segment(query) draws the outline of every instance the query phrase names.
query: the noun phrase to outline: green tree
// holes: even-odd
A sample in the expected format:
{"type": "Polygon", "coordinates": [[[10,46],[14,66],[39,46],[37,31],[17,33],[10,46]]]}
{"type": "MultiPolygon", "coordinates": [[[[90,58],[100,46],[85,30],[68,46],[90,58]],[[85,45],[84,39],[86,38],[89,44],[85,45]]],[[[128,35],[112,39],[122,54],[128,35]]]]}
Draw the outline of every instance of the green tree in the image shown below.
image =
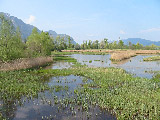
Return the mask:
{"type": "Polygon", "coordinates": [[[26,41],[28,52],[29,50],[29,57],[44,56],[50,55],[51,54],[51,50],[53,47],[53,43],[52,39],[53,40],[49,35],[49,34],[42,31],[41,33],[38,33],[37,28],[34,28],[32,31],[31,35],[29,36],[27,42],[26,41]]]}
{"type": "Polygon", "coordinates": [[[91,49],[92,47],[92,41],[90,39],[88,43],[88,48],[91,49]]]}
{"type": "Polygon", "coordinates": [[[5,18],[3,14],[1,14],[0,17],[1,24],[0,27],[0,60],[3,61],[7,61],[17,59],[22,57],[24,55],[22,54],[24,50],[24,43],[23,45],[22,40],[20,32],[18,28],[17,28],[16,32],[15,29],[11,21],[5,18]]]}
{"type": "Polygon", "coordinates": [[[108,50],[109,47],[109,43],[107,38],[104,38],[105,45],[105,49],[106,47],[108,50]]]}
{"type": "Polygon", "coordinates": [[[75,49],[76,50],[80,50],[80,45],[77,43],[76,42],[75,49]]]}
{"type": "Polygon", "coordinates": [[[70,36],[68,36],[68,48],[72,48],[73,47],[72,42],[72,40],[70,36]]]}
{"type": "Polygon", "coordinates": [[[121,50],[124,46],[124,42],[121,40],[119,40],[118,45],[121,50]]]}
{"type": "Polygon", "coordinates": [[[99,47],[100,49],[104,49],[106,46],[105,41],[103,39],[100,43],[99,47]]]}

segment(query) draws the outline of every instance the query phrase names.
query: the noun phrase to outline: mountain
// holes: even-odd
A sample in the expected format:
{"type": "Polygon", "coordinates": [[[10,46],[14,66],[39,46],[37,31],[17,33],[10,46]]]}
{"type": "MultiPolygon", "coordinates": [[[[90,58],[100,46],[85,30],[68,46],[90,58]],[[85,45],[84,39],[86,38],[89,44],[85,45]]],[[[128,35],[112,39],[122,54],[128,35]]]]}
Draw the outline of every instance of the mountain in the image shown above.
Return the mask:
{"type": "Polygon", "coordinates": [[[130,42],[133,44],[137,44],[137,42],[138,42],[143,45],[146,46],[153,44],[158,45],[156,46],[160,46],[160,41],[153,41],[140,38],[129,38],[127,39],[123,39],[124,44],[128,45],[129,41],[130,42]]]}
{"type": "MultiPolygon", "coordinates": [[[[55,40],[57,36],[60,36],[60,38],[64,38],[65,41],[69,41],[68,40],[69,35],[63,34],[58,34],[54,31],[51,30],[47,31],[51,37],[52,36],[55,40]]],[[[71,43],[75,45],[76,43],[72,37],[70,37],[71,41],[71,43]]]]}
{"type": "MultiPolygon", "coordinates": [[[[24,23],[21,19],[16,18],[18,17],[10,16],[10,14],[6,13],[0,12],[0,14],[3,14],[7,19],[11,20],[15,28],[19,27],[19,28],[21,32],[23,41],[26,41],[27,37],[31,34],[33,29],[35,26],[28,24],[24,23]]],[[[58,34],[54,31],[52,30],[48,30],[50,31],[45,31],[47,32],[54,38],[58,37],[56,36],[64,37],[64,38],[67,42],[69,35],[63,34],[58,34]]],[[[72,37],[71,36],[72,44],[76,44],[76,43],[72,37]]],[[[37,28],[39,33],[40,32],[42,31],[37,28]]]]}

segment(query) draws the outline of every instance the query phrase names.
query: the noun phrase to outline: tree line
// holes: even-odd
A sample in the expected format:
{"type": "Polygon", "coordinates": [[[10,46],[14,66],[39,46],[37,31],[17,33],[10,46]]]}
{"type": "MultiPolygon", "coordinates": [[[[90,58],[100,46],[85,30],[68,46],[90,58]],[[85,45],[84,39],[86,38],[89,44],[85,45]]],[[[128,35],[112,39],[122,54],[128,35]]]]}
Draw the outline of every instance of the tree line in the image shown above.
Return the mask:
{"type": "Polygon", "coordinates": [[[3,14],[1,14],[0,17],[0,61],[4,62],[20,58],[33,57],[43,56],[47,56],[51,55],[51,51],[60,51],[66,49],[74,49],[78,50],[83,49],[83,50],[88,49],[147,49],[151,50],[160,49],[160,46],[157,46],[153,44],[149,46],[142,46],[144,45],[138,43],[133,45],[130,41],[126,46],[122,40],[111,42],[109,42],[107,38],[101,41],[96,40],[94,41],[89,40],[87,41],[83,41],[83,43],[82,44],[78,44],[78,43],[74,45],[72,40],[69,35],[66,41],[64,37],[57,36],[56,38],[51,37],[48,32],[42,32],[44,31],[38,32],[38,28],[33,28],[31,35],[28,37],[26,42],[23,42],[20,30],[19,28],[15,28],[13,24],[9,19],[5,18],[3,14]]]}
{"type": "Polygon", "coordinates": [[[144,46],[138,42],[136,43],[138,44],[132,44],[130,41],[126,46],[122,40],[121,40],[110,42],[109,42],[107,38],[103,38],[105,39],[101,41],[96,40],[94,41],[89,40],[87,41],[83,41],[83,43],[81,45],[77,44],[75,45],[75,49],[79,50],[80,49],[85,49],[83,50],[88,49],[134,49],[132,50],[136,49],[149,50],[155,50],[160,49],[160,46],[157,46],[153,44],[148,46],[144,46]]]}
{"type": "Polygon", "coordinates": [[[45,56],[51,55],[51,51],[57,50],[58,51],[65,49],[75,48],[74,47],[73,43],[72,45],[72,40],[69,35],[68,40],[65,40],[64,37],[57,36],[56,39],[50,36],[48,32],[44,32],[42,31],[39,33],[37,28],[33,28],[31,35],[27,38],[26,42],[23,42],[20,30],[19,28],[15,28],[12,22],[8,19],[2,14],[0,16],[0,61],[4,62],[7,61],[14,60],[20,58],[32,57],[45,56]]]}

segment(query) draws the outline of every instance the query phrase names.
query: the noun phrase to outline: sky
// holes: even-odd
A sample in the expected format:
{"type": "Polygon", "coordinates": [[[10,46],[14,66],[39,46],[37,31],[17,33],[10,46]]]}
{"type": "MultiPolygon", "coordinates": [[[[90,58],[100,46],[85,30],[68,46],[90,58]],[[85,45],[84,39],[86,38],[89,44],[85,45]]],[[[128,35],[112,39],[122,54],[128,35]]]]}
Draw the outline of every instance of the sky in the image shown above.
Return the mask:
{"type": "Polygon", "coordinates": [[[119,36],[122,39],[133,38],[142,38],[154,41],[160,41],[160,0],[0,0],[0,12],[4,12],[23,20],[25,23],[33,25],[40,29],[45,31],[52,30],[56,31],[58,33],[62,33],[67,34],[74,38],[75,42],[81,43],[85,40],[102,40],[107,37],[110,40],[119,40],[119,36]]]}

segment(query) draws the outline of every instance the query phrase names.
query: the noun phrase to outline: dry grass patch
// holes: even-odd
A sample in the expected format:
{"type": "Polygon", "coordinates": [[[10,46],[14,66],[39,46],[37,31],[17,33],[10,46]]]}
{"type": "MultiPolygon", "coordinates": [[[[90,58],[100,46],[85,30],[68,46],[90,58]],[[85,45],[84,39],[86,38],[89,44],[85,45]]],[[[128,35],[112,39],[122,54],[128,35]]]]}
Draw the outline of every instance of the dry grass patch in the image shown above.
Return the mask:
{"type": "Polygon", "coordinates": [[[53,62],[53,58],[51,57],[40,57],[36,58],[23,58],[16,60],[6,63],[0,63],[0,71],[6,71],[17,70],[31,68],[43,66],[47,64],[48,63],[49,63],[53,62]]]}
{"type": "Polygon", "coordinates": [[[111,54],[111,60],[114,61],[119,61],[130,58],[131,57],[137,56],[136,55],[136,53],[134,52],[119,52],[111,54]]]}

